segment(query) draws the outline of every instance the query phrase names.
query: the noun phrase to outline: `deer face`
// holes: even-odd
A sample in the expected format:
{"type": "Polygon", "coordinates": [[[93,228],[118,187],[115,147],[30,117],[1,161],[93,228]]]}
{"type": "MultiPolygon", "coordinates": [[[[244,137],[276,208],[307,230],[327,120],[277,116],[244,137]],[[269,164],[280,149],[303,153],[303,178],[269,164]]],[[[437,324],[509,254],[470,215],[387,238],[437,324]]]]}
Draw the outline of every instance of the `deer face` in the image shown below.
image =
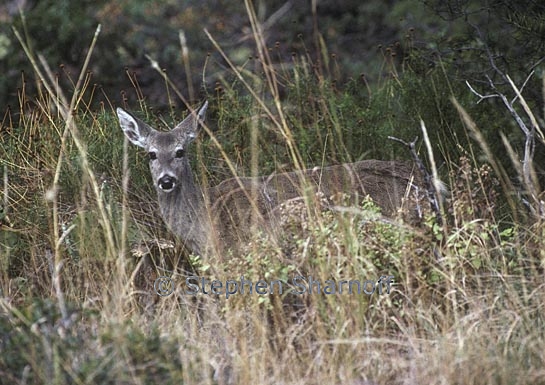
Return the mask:
{"type": "Polygon", "coordinates": [[[188,146],[198,134],[199,123],[203,122],[208,103],[206,102],[196,114],[191,114],[173,129],[168,132],[159,132],[137,118],[118,107],[117,112],[121,127],[128,138],[132,143],[145,149],[148,153],[151,174],[156,188],[159,193],[169,193],[177,189],[183,181],[192,178],[187,153],[188,146]]]}

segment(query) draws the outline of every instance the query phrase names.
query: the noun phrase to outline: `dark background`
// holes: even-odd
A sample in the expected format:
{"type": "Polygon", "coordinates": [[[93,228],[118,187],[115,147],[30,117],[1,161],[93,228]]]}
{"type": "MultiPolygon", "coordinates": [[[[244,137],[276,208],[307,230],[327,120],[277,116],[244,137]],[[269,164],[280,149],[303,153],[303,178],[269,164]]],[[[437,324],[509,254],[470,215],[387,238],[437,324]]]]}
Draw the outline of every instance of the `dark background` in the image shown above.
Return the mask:
{"type": "MultiPolygon", "coordinates": [[[[76,80],[98,23],[103,27],[91,60],[88,92],[92,92],[91,103],[105,102],[117,105],[125,98],[130,105],[138,99],[133,82],[136,80],[146,102],[158,107],[164,106],[168,101],[163,80],[151,66],[146,54],[156,60],[188,100],[194,102],[203,99],[203,93],[211,93],[222,79],[232,76],[225,63],[203,31],[205,27],[236,64],[246,66],[256,54],[251,28],[243,1],[209,0],[123,0],[119,1],[103,0],[7,0],[0,7],[0,108],[18,110],[21,102],[33,105],[37,87],[37,80],[23,51],[13,32],[13,26],[20,32],[35,54],[43,55],[63,85],[69,86],[76,80]],[[189,55],[189,77],[183,64],[179,36],[180,30],[185,33],[189,55]]],[[[383,75],[384,57],[393,51],[395,64],[402,67],[409,54],[413,57],[413,70],[425,72],[441,64],[453,79],[483,82],[487,73],[496,78],[484,48],[489,47],[499,66],[517,80],[523,80],[543,56],[545,37],[545,4],[540,1],[438,1],[412,0],[392,1],[330,0],[314,1],[256,0],[253,4],[262,23],[267,44],[271,46],[273,61],[290,64],[293,54],[308,56],[319,62],[329,58],[330,75],[340,86],[350,78],[365,75],[370,84],[376,83],[383,75]]],[[[541,102],[541,94],[538,90],[528,98],[541,102]]]]}

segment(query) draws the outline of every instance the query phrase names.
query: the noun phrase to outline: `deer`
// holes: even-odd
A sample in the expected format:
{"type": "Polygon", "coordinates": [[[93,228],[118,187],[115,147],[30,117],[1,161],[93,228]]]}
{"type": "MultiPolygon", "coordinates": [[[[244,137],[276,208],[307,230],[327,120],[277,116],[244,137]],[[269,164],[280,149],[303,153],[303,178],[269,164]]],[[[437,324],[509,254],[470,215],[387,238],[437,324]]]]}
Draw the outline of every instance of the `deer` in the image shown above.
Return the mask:
{"type": "Polygon", "coordinates": [[[198,110],[194,110],[180,123],[168,131],[158,131],[122,108],[117,108],[117,114],[121,128],[131,143],[147,151],[150,169],[162,218],[170,231],[181,240],[190,253],[203,256],[209,253],[235,249],[238,243],[250,236],[256,224],[261,228],[274,225],[275,208],[291,200],[305,195],[305,188],[311,188],[328,196],[342,192],[361,197],[369,196],[387,217],[394,217],[411,193],[418,197],[408,209],[414,214],[421,211],[416,205],[425,190],[420,172],[410,163],[393,160],[362,160],[356,162],[273,174],[266,176],[229,178],[212,187],[203,188],[196,182],[190,165],[189,152],[190,145],[198,135],[199,129],[204,123],[208,102],[206,101],[198,110]]]}

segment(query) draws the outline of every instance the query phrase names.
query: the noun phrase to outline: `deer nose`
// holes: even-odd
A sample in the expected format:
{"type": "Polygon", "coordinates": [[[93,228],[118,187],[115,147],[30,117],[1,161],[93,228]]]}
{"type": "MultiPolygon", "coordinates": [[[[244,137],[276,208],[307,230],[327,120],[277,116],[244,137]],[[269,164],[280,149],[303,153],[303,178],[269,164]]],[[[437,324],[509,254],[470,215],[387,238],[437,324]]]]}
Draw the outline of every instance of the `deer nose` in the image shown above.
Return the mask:
{"type": "Polygon", "coordinates": [[[163,175],[158,181],[158,185],[162,190],[167,192],[171,191],[174,187],[176,183],[176,178],[168,175],[163,175]]]}

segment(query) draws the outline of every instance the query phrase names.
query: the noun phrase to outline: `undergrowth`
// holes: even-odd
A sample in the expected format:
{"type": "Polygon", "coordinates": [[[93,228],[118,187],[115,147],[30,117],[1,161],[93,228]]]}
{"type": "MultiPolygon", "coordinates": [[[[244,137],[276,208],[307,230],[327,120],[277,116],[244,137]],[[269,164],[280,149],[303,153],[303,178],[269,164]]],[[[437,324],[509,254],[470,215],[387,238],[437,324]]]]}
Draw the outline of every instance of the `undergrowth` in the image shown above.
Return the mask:
{"type": "MultiPolygon", "coordinates": [[[[467,90],[451,85],[440,69],[423,79],[409,68],[370,88],[361,77],[335,87],[309,57],[297,57],[291,64],[274,70],[264,52],[252,70],[231,67],[233,76],[209,91],[210,111],[207,128],[193,151],[194,168],[203,184],[213,185],[235,173],[242,175],[263,174],[368,158],[410,158],[409,151],[386,138],[390,135],[409,140],[418,135],[419,121],[441,111],[430,134],[442,178],[449,186],[441,224],[429,212],[418,227],[383,217],[371,201],[327,207],[316,201],[303,200],[284,207],[281,236],[274,239],[258,233],[240,254],[222,255],[222,266],[210,266],[206,260],[183,254],[160,221],[144,155],[128,149],[112,110],[103,106],[95,111],[75,92],[71,104],[44,92],[32,107],[26,102],[19,115],[3,120],[0,156],[4,173],[0,236],[0,336],[0,377],[8,383],[63,384],[188,383],[211,384],[259,383],[432,384],[541,384],[545,357],[543,273],[545,228],[542,219],[528,214],[512,184],[506,183],[466,132],[468,119],[448,101],[452,98],[468,103],[467,90]],[[282,293],[252,294],[188,294],[187,277],[199,280],[280,282],[282,293]],[[156,277],[172,275],[176,292],[162,298],[153,291],[156,277]],[[311,278],[322,284],[300,294],[311,278]],[[449,131],[452,145],[441,142],[449,131]]],[[[479,124],[494,121],[467,107],[479,124]]],[[[139,114],[151,123],[148,105],[139,114]]],[[[184,116],[162,116],[165,121],[176,122],[184,116]]],[[[504,155],[495,152],[497,162],[506,162],[504,155]]],[[[257,26],[256,45],[261,45],[257,26]]]]}

